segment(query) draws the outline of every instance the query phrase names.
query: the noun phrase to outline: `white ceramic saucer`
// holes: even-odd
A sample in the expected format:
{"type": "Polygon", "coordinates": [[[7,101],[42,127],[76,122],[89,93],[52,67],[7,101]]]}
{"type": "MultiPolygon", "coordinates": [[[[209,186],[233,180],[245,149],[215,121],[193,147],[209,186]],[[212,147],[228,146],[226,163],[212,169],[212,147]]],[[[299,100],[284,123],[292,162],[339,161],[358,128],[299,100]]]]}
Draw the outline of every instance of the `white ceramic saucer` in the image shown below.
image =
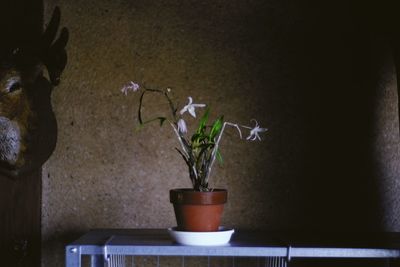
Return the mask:
{"type": "Polygon", "coordinates": [[[180,244],[194,246],[216,246],[228,244],[230,240],[233,233],[234,233],[234,229],[230,228],[220,227],[218,231],[212,232],[194,232],[182,231],[176,230],[176,226],[168,229],[168,231],[173,240],[180,244]]]}

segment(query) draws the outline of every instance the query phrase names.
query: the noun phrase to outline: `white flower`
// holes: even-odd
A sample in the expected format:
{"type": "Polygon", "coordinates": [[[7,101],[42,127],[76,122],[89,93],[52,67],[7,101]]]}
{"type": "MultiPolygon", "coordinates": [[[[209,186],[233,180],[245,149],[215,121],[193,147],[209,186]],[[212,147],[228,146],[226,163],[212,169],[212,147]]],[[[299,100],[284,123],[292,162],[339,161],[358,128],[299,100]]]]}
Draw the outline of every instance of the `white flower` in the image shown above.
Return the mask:
{"type": "Polygon", "coordinates": [[[183,119],[179,119],[178,124],[177,122],[178,126],[178,131],[181,133],[186,133],[187,131],[187,127],[185,121],[183,119]]]}
{"type": "Polygon", "coordinates": [[[128,94],[129,90],[133,91],[134,92],[138,91],[140,87],[139,84],[136,83],[132,81],[131,80],[128,84],[122,87],[121,92],[125,94],[126,95],[128,94]]]}
{"type": "Polygon", "coordinates": [[[192,97],[188,97],[189,103],[185,106],[183,108],[180,112],[181,115],[187,111],[194,117],[196,117],[195,110],[195,108],[200,107],[204,107],[207,105],[203,104],[194,104],[193,101],[192,97]]]}
{"type": "Polygon", "coordinates": [[[258,133],[265,132],[269,129],[264,128],[260,128],[258,123],[257,121],[253,119],[254,120],[256,125],[254,126],[256,127],[252,128],[249,135],[246,139],[247,140],[253,141],[257,139],[261,141],[261,139],[258,133]]]}

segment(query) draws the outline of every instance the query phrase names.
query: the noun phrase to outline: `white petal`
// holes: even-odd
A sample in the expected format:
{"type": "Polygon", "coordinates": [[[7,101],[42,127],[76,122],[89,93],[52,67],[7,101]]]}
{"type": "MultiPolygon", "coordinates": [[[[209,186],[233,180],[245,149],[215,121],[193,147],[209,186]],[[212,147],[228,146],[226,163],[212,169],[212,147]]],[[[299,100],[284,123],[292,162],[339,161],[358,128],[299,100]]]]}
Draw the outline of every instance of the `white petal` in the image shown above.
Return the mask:
{"type": "Polygon", "coordinates": [[[125,95],[127,95],[127,89],[128,91],[127,87],[123,87],[121,90],[121,92],[125,95]]]}
{"type": "Polygon", "coordinates": [[[259,128],[258,127],[257,132],[265,132],[268,130],[265,128],[259,128]]]}
{"type": "Polygon", "coordinates": [[[178,122],[178,131],[182,133],[186,133],[187,131],[187,127],[185,121],[182,119],[181,118],[178,122]]]}
{"type": "Polygon", "coordinates": [[[140,86],[139,84],[132,81],[131,82],[132,90],[135,92],[139,90],[140,86]]]}
{"type": "Polygon", "coordinates": [[[188,108],[188,112],[195,118],[196,118],[195,109],[193,105],[192,105],[188,108]]]}
{"type": "Polygon", "coordinates": [[[188,109],[188,105],[184,106],[180,111],[180,113],[181,115],[185,113],[188,109]]]}
{"type": "Polygon", "coordinates": [[[192,106],[197,107],[204,107],[207,105],[205,104],[192,104],[192,106]]]}

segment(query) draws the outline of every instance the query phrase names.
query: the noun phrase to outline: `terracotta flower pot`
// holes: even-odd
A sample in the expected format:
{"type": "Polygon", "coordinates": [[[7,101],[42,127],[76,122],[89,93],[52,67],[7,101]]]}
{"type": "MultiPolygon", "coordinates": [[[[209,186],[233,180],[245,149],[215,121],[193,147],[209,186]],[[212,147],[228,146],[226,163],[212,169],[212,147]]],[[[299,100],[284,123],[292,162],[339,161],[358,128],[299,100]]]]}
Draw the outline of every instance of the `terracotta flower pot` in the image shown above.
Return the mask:
{"type": "Polygon", "coordinates": [[[218,231],[220,224],[224,205],[227,200],[227,190],[223,189],[215,189],[209,192],[203,192],[195,191],[192,189],[172,189],[170,192],[170,202],[173,204],[177,222],[178,230],[185,231],[201,232],[218,231]]]}

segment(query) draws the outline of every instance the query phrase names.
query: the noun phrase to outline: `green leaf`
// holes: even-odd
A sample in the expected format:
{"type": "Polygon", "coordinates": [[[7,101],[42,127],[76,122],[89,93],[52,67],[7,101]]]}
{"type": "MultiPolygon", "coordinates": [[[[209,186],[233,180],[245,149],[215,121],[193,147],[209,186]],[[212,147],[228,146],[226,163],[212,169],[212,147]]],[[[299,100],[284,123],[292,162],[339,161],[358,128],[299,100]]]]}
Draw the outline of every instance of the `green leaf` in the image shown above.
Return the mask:
{"type": "Polygon", "coordinates": [[[191,142],[198,142],[202,135],[201,133],[194,133],[191,138],[191,142]]]}
{"type": "Polygon", "coordinates": [[[209,137],[207,134],[199,133],[201,134],[194,134],[191,139],[192,143],[194,146],[198,146],[200,144],[204,143],[208,143],[209,137]]]}
{"type": "Polygon", "coordinates": [[[163,124],[166,120],[166,118],[164,117],[158,117],[158,118],[160,122],[160,127],[164,125],[163,124]]]}
{"type": "Polygon", "coordinates": [[[144,121],[141,119],[139,120],[141,120],[140,124],[139,124],[141,128],[146,124],[153,122],[158,120],[160,124],[160,126],[164,125],[162,124],[168,119],[164,117],[155,117],[157,118],[150,119],[146,121],[144,121]]]}
{"type": "Polygon", "coordinates": [[[202,143],[204,144],[200,144],[199,147],[199,148],[203,150],[204,149],[212,149],[214,147],[214,143],[202,143]]]}
{"type": "Polygon", "coordinates": [[[196,133],[201,134],[199,133],[204,133],[205,127],[206,129],[206,124],[208,120],[209,114],[209,108],[207,108],[207,109],[203,115],[199,122],[199,125],[197,130],[196,133]]]}
{"type": "Polygon", "coordinates": [[[223,164],[223,159],[221,153],[220,154],[219,150],[217,150],[216,155],[217,160],[221,163],[219,164],[223,164]]]}
{"type": "Polygon", "coordinates": [[[219,134],[222,128],[223,124],[223,116],[222,116],[216,120],[213,125],[210,132],[210,140],[214,141],[215,137],[219,134]]]}

